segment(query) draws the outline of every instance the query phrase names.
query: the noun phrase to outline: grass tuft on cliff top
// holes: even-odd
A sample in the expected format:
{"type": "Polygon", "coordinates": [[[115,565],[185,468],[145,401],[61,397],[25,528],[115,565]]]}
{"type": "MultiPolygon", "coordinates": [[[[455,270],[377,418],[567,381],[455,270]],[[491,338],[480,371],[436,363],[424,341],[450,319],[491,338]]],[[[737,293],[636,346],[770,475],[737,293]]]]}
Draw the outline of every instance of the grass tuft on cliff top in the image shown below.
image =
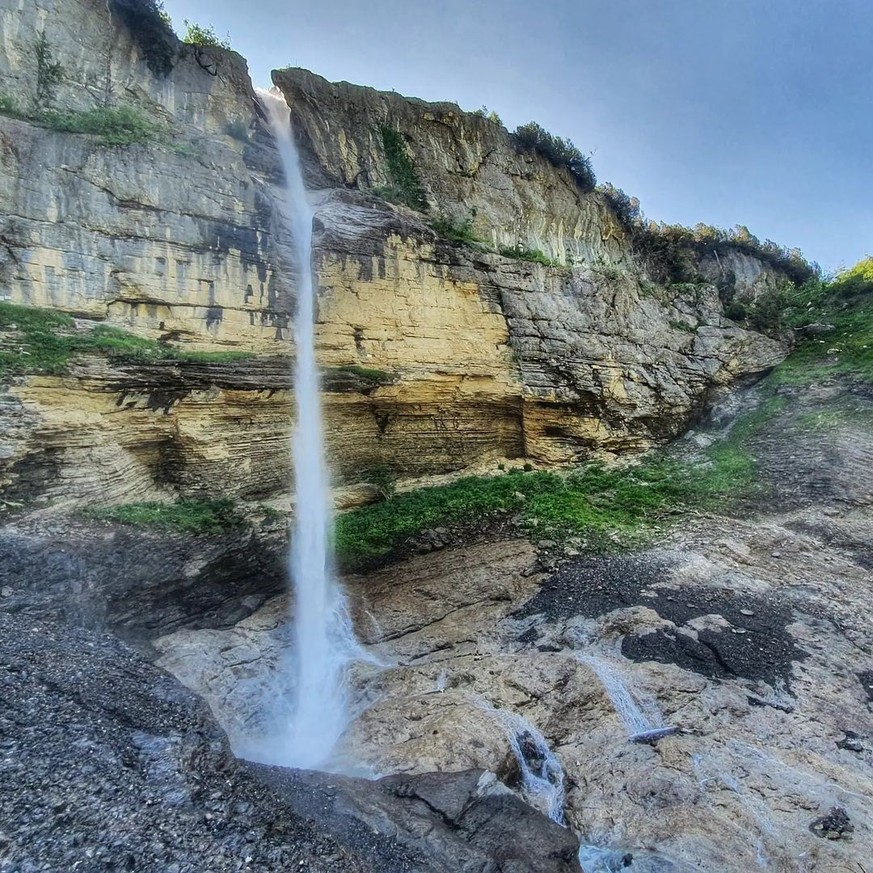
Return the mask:
{"type": "Polygon", "coordinates": [[[228,363],[251,358],[252,354],[245,352],[203,352],[182,350],[155,340],[136,336],[118,328],[101,324],[88,330],[77,330],[73,319],[68,314],[54,310],[23,306],[0,300],[0,381],[15,376],[33,374],[62,375],[67,372],[71,361],[77,354],[98,353],[120,361],[150,361],[169,360],[208,363],[228,363]]]}
{"type": "Polygon", "coordinates": [[[139,526],[167,529],[196,534],[215,534],[242,524],[243,518],[236,509],[233,501],[229,499],[206,501],[183,499],[175,503],[143,502],[87,509],[82,513],[88,518],[139,526]]]}

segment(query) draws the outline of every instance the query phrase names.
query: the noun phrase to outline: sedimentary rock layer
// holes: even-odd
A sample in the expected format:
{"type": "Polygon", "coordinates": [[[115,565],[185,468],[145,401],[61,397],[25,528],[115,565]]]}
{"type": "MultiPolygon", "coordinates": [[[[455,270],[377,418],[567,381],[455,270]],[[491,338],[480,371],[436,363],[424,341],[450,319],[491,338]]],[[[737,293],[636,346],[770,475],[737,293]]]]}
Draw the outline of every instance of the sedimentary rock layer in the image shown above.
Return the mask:
{"type": "MultiPolygon", "coordinates": [[[[274,74],[291,106],[316,207],[314,267],[318,282],[317,350],[325,375],[329,450],[338,485],[363,480],[377,467],[403,479],[447,472],[505,456],[556,464],[647,447],[679,433],[704,405],[711,387],[768,369],[784,355],[785,344],[742,329],[725,318],[715,283],[664,287],[651,282],[603,195],[582,192],[569,172],[519,148],[501,125],[447,103],[431,104],[290,70],[274,74]],[[373,192],[391,182],[382,129],[396,131],[428,201],[422,212],[389,204],[373,192]],[[469,222],[475,244],[452,243],[431,228],[434,217],[469,222]],[[500,248],[540,249],[547,263],[502,256],[500,248]]],[[[295,273],[276,188],[281,181],[275,150],[260,120],[244,61],[231,51],[183,45],[169,36],[170,68],[155,73],[140,32],[130,26],[121,4],[52,0],[0,13],[4,51],[0,71],[14,85],[19,117],[0,117],[0,291],[14,302],[60,309],[79,316],[81,329],[100,321],[187,350],[244,351],[253,361],[200,367],[80,360],[65,377],[32,376],[16,382],[5,397],[2,460],[7,500],[69,498],[122,500],[173,493],[197,496],[218,491],[256,500],[280,494],[287,486],[286,446],[293,406],[285,373],[291,367],[295,273]],[[42,33],[64,72],[51,106],[71,113],[129,104],[155,127],[145,142],[110,147],[97,136],[55,131],[38,105],[32,46],[42,33]]],[[[743,281],[773,283],[772,271],[743,255],[743,281]]],[[[711,263],[700,269],[716,283],[711,263]]],[[[15,348],[14,329],[2,341],[15,348]]]]}

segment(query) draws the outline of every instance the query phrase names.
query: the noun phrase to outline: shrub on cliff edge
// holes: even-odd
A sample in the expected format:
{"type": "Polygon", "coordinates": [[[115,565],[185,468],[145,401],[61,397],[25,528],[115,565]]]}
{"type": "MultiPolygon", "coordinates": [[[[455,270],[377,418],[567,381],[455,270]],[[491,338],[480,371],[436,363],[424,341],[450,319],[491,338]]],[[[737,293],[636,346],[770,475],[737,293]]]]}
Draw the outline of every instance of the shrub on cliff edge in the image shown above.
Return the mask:
{"type": "Polygon", "coordinates": [[[224,37],[219,37],[212,26],[203,27],[185,18],[184,23],[186,27],[186,31],[182,41],[186,43],[201,47],[214,47],[229,50],[231,49],[229,34],[224,37]]]}
{"type": "Polygon", "coordinates": [[[552,135],[534,121],[517,128],[512,136],[518,146],[526,150],[531,150],[545,158],[555,166],[567,168],[583,192],[593,191],[596,185],[596,177],[592,167],[590,157],[583,154],[570,140],[552,135]]]}
{"type": "Polygon", "coordinates": [[[111,0],[111,11],[118,16],[130,32],[150,70],[157,76],[163,77],[169,74],[172,69],[178,53],[178,40],[171,26],[161,0],[111,0]]]}

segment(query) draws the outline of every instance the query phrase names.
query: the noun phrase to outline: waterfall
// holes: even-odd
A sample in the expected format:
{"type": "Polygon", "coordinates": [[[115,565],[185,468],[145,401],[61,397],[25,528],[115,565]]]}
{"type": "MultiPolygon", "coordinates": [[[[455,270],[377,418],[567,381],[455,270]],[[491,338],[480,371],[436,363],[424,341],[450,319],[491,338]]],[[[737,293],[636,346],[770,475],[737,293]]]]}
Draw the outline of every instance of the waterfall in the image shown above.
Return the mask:
{"type": "MultiPolygon", "coordinates": [[[[294,682],[289,716],[274,736],[259,744],[255,759],[262,762],[304,768],[322,767],[329,758],[348,723],[347,672],[358,651],[343,592],[333,575],[329,551],[331,512],[328,475],[323,449],[324,443],[317,368],[314,347],[315,293],[311,263],[313,211],[310,205],[291,128],[289,108],[280,95],[258,89],[258,96],[267,114],[282,163],[287,188],[282,210],[293,240],[298,282],[294,333],[296,352],[294,391],[297,421],[293,439],[293,462],[296,499],[290,568],[294,596],[293,615],[294,641],[293,664],[294,682]]],[[[277,700],[271,705],[282,708],[277,700]]]]}
{"type": "Polygon", "coordinates": [[[521,716],[494,707],[483,701],[480,706],[500,722],[518,764],[524,797],[533,806],[546,813],[550,819],[565,827],[564,806],[565,796],[563,768],[539,730],[521,716]]]}
{"type": "Polygon", "coordinates": [[[623,724],[631,742],[651,742],[676,732],[676,728],[665,724],[661,713],[655,701],[638,691],[634,694],[621,678],[616,669],[604,660],[590,655],[579,656],[579,661],[590,667],[598,678],[623,724]]]}
{"type": "MultiPolygon", "coordinates": [[[[564,773],[561,763],[552,751],[541,732],[522,716],[499,709],[481,699],[477,702],[483,710],[493,716],[502,726],[519,767],[523,795],[531,805],[547,814],[550,819],[563,827],[567,827],[564,811],[565,798],[564,773]]],[[[581,842],[577,857],[584,873],[613,873],[631,865],[633,856],[628,852],[617,852],[581,842]]]]}

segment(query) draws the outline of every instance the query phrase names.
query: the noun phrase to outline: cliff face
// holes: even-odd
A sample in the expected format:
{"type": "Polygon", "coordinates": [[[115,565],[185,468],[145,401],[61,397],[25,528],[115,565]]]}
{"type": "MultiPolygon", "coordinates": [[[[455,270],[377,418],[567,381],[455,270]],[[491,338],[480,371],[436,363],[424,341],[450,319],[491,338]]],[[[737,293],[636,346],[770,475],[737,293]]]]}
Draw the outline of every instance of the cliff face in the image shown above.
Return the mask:
{"type": "Polygon", "coordinates": [[[430,103],[347,83],[332,84],[306,70],[291,69],[274,72],[274,79],[291,106],[296,131],[318,163],[312,174],[313,184],[369,189],[390,187],[392,180],[382,128],[397,130],[421,180],[430,211],[457,219],[471,218],[473,233],[495,248],[518,245],[539,250],[560,263],[630,264],[630,255],[623,230],[600,195],[581,196],[573,177],[535,153],[516,150],[502,124],[474,113],[466,113],[453,103],[430,103]]]}
{"type": "MultiPolygon", "coordinates": [[[[716,386],[769,368],[783,356],[783,345],[725,320],[714,283],[666,287],[649,282],[609,205],[598,193],[582,194],[570,174],[533,153],[519,152],[502,126],[450,104],[432,104],[345,84],[333,85],[306,71],[281,71],[275,77],[289,102],[317,204],[315,266],[319,290],[317,346],[325,377],[329,448],[338,483],[354,483],[373,467],[389,466],[399,478],[447,472],[503,456],[564,463],[602,453],[642,449],[682,431],[716,386]],[[383,129],[395,131],[420,180],[428,212],[391,205],[372,192],[393,182],[383,129]],[[477,245],[451,243],[431,228],[433,216],[469,224],[477,245]],[[541,251],[550,265],[497,254],[502,247],[541,251]]],[[[19,110],[0,118],[0,277],[3,292],[11,301],[75,313],[81,329],[100,321],[189,350],[241,350],[254,356],[245,362],[136,364],[83,356],[65,376],[32,376],[17,380],[6,395],[2,482],[14,498],[123,500],[174,492],[186,494],[228,493],[260,499],[285,492],[288,476],[286,449],[292,402],[288,388],[294,273],[274,194],[280,175],[275,150],[259,120],[244,61],[232,52],[170,43],[172,66],[165,76],[152,72],[142,38],[124,16],[126,1],[45,0],[0,11],[0,72],[19,110]],[[38,87],[33,48],[42,33],[64,73],[52,103],[56,109],[80,112],[107,105],[133,104],[155,127],[145,143],[109,147],[96,136],[61,132],[29,110],[38,87]]]]}
{"type": "Polygon", "coordinates": [[[22,115],[40,111],[74,112],[119,105],[134,106],[156,130],[140,144],[109,148],[96,137],[61,132],[23,120],[0,116],[0,151],[3,157],[0,179],[0,277],[10,298],[30,305],[55,307],[128,327],[142,333],[178,337],[209,345],[241,344],[258,351],[276,348],[276,326],[287,322],[288,290],[273,274],[277,258],[273,247],[272,196],[250,168],[246,155],[249,128],[254,120],[251,85],[243,59],[226,51],[209,58],[183,47],[171,75],[161,78],[152,73],[132,34],[125,29],[110,4],[56,0],[0,11],[4,52],[0,62],[5,91],[22,115]],[[35,45],[43,33],[52,59],[62,65],[63,77],[50,104],[37,105],[35,45]]]}

